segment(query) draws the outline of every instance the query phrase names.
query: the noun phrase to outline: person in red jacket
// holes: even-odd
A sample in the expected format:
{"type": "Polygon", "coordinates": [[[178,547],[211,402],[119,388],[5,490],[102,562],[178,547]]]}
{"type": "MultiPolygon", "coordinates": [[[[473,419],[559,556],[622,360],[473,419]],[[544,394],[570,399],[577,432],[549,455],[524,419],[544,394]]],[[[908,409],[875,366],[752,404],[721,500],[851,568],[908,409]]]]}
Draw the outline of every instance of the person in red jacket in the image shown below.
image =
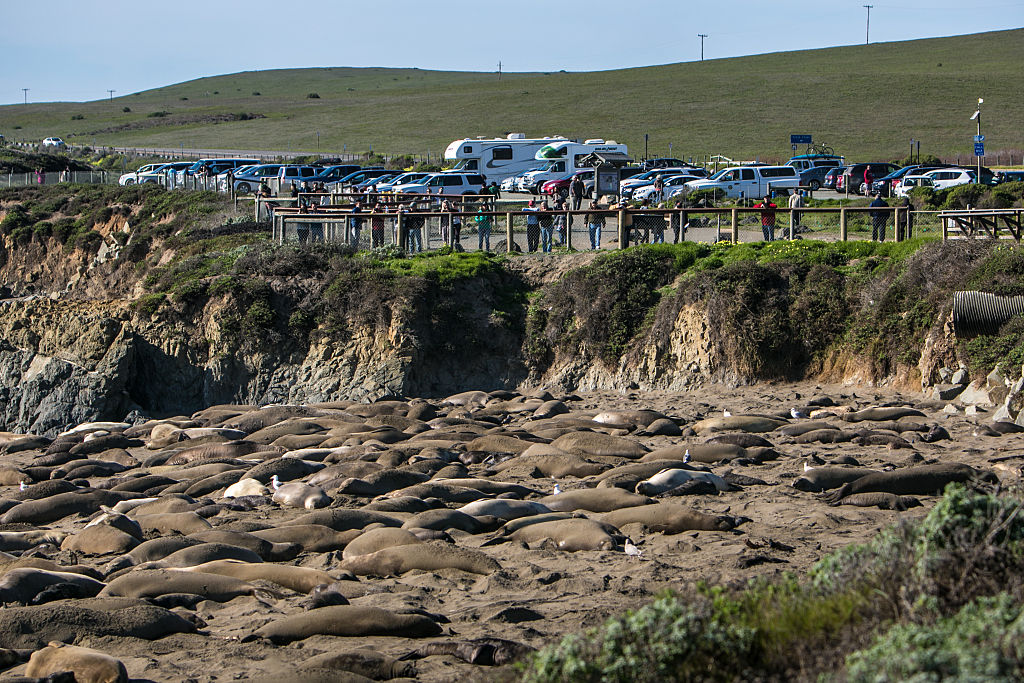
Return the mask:
{"type": "Polygon", "coordinates": [[[873,175],[872,174],[869,166],[866,166],[864,171],[863,182],[861,193],[865,196],[870,196],[872,192],[873,175]]]}
{"type": "Polygon", "coordinates": [[[761,215],[761,219],[764,241],[769,242],[774,240],[774,234],[776,221],[775,209],[779,208],[771,200],[770,195],[766,195],[754,208],[762,209],[761,215]]]}

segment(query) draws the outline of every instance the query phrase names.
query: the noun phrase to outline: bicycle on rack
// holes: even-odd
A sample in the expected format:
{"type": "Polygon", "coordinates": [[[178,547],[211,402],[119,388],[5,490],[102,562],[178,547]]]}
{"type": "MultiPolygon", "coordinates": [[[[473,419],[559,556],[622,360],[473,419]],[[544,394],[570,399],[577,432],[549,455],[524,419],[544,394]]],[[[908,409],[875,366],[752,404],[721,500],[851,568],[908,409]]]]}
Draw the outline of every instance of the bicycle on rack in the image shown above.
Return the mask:
{"type": "Polygon", "coordinates": [[[806,153],[808,155],[817,155],[834,156],[834,149],[824,143],[816,145],[812,143],[807,146],[806,153]]]}

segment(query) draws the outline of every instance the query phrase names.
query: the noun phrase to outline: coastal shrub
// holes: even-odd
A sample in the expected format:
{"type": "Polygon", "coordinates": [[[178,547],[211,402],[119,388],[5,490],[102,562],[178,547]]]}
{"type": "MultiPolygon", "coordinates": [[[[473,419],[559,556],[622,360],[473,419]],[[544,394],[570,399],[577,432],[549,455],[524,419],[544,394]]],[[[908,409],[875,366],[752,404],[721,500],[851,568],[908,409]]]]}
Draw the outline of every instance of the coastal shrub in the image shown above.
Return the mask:
{"type": "Polygon", "coordinates": [[[1002,325],[996,334],[981,334],[969,339],[961,341],[960,345],[962,350],[961,356],[966,358],[972,372],[978,374],[986,374],[998,363],[1007,368],[1020,368],[1024,363],[1024,317],[1016,316],[1002,325]]]}
{"type": "Polygon", "coordinates": [[[950,188],[940,208],[946,210],[966,209],[968,206],[973,207],[977,207],[981,198],[989,192],[986,186],[978,184],[966,184],[950,188]]]}
{"type": "Polygon", "coordinates": [[[138,298],[134,303],[134,307],[141,315],[150,316],[154,315],[161,305],[166,299],[165,293],[156,293],[154,294],[145,294],[138,298]]]}
{"type": "Polygon", "coordinates": [[[851,654],[846,660],[847,680],[852,683],[884,681],[931,681],[950,680],[973,681],[1019,681],[1024,675],[1024,616],[1018,599],[1003,593],[991,598],[981,598],[965,606],[956,614],[925,624],[897,624],[879,637],[871,647],[851,654]]]}
{"type": "Polygon", "coordinates": [[[318,93],[314,92],[309,92],[306,97],[309,99],[320,99],[320,95],[318,93]]]}

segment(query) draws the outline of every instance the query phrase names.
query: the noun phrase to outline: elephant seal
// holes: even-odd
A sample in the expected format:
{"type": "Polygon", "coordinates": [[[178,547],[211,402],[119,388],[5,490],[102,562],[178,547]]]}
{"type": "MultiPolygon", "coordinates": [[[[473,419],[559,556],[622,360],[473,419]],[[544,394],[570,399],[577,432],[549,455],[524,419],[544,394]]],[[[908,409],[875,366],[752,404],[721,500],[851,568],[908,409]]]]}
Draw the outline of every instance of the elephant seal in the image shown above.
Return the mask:
{"type": "Polygon", "coordinates": [[[219,528],[216,528],[192,534],[189,538],[205,543],[218,543],[241,548],[251,551],[267,562],[287,561],[293,559],[302,551],[301,545],[296,543],[275,543],[264,539],[250,533],[219,528]]]}
{"type": "Polygon", "coordinates": [[[478,574],[489,574],[501,569],[500,563],[482,552],[435,541],[428,541],[421,543],[388,547],[366,555],[357,556],[343,561],[340,567],[357,575],[389,576],[402,574],[415,569],[429,571],[451,568],[478,574]]]}
{"type": "Polygon", "coordinates": [[[330,527],[318,524],[294,524],[262,530],[251,531],[252,535],[277,544],[285,543],[301,545],[303,552],[321,553],[344,549],[349,543],[363,533],[362,527],[341,531],[336,531],[330,527]]]}
{"type": "Polygon", "coordinates": [[[577,455],[604,456],[622,457],[632,459],[642,458],[648,451],[643,445],[630,439],[597,432],[578,431],[565,434],[552,442],[551,446],[560,450],[577,455]]]}
{"type": "Polygon", "coordinates": [[[337,487],[335,493],[363,497],[370,497],[382,495],[428,481],[430,477],[426,474],[406,470],[386,469],[370,473],[362,478],[353,477],[343,480],[337,487]]]}
{"type": "Polygon", "coordinates": [[[218,560],[236,560],[253,563],[262,563],[262,558],[252,550],[242,547],[216,542],[204,542],[174,551],[159,561],[161,568],[184,568],[218,560]]]}
{"type": "Polygon", "coordinates": [[[186,535],[212,528],[211,524],[205,519],[194,512],[178,512],[176,513],[139,514],[135,518],[144,531],[150,532],[154,531],[162,534],[175,533],[186,535]]]}
{"type": "Polygon", "coordinates": [[[441,633],[441,628],[434,620],[419,614],[400,614],[373,607],[349,605],[339,605],[326,607],[283,618],[265,625],[254,632],[255,636],[267,639],[276,644],[285,644],[317,635],[328,635],[353,637],[375,635],[415,638],[436,636],[441,633]]]}
{"type": "Polygon", "coordinates": [[[779,428],[778,432],[787,436],[796,437],[809,432],[824,429],[839,429],[826,422],[822,421],[809,421],[807,422],[799,422],[792,424],[788,424],[779,428]]]}
{"type": "Polygon", "coordinates": [[[44,648],[33,652],[26,668],[26,675],[40,678],[67,671],[72,672],[77,683],[128,683],[128,674],[123,663],[111,656],[93,649],[56,642],[51,642],[44,648]]]}
{"type": "Polygon", "coordinates": [[[6,531],[0,532],[0,551],[8,551],[27,550],[42,544],[51,544],[59,546],[70,535],[65,532],[56,530],[42,529],[43,530],[19,531],[6,531]]]}
{"type": "Polygon", "coordinates": [[[249,478],[242,478],[227,487],[223,494],[223,498],[231,498],[255,495],[265,496],[270,494],[268,487],[255,479],[249,478]]]}
{"type": "Polygon", "coordinates": [[[458,508],[459,512],[475,517],[490,516],[505,520],[509,520],[521,517],[551,512],[552,510],[539,502],[531,501],[507,499],[492,499],[488,500],[478,500],[458,508]]]}
{"type": "Polygon", "coordinates": [[[891,493],[877,492],[850,494],[839,501],[838,505],[850,505],[862,507],[878,507],[878,509],[904,511],[912,507],[922,506],[920,500],[912,496],[899,496],[891,493]]]}
{"type": "Polygon", "coordinates": [[[345,671],[364,676],[372,680],[388,680],[394,678],[416,678],[417,674],[416,666],[410,662],[400,660],[368,649],[359,649],[347,652],[328,652],[303,661],[298,666],[299,670],[310,669],[325,669],[345,671]]]}
{"type": "Polygon", "coordinates": [[[303,607],[307,610],[336,605],[345,605],[350,603],[347,597],[344,593],[342,582],[334,582],[317,585],[309,592],[309,598],[303,603],[303,607]]]}
{"type": "Polygon", "coordinates": [[[679,444],[665,447],[652,451],[642,458],[640,462],[648,462],[664,460],[673,460],[685,462],[714,463],[722,461],[748,457],[749,453],[746,448],[732,444],[717,443],[690,444],[679,444]]]}
{"type": "Polygon", "coordinates": [[[843,443],[852,441],[856,437],[856,433],[842,430],[836,428],[831,427],[827,428],[808,431],[793,438],[793,443],[799,444],[820,443],[843,443]]]}
{"type": "Polygon", "coordinates": [[[646,427],[658,420],[668,418],[664,414],[651,410],[614,410],[599,413],[591,418],[594,422],[618,425],[626,424],[635,427],[646,427]]]}
{"type": "Polygon", "coordinates": [[[279,485],[273,493],[272,500],[280,505],[294,507],[299,507],[310,510],[329,506],[332,500],[319,486],[313,486],[299,482],[289,482],[279,485]]]}
{"type": "Polygon", "coordinates": [[[806,471],[793,482],[792,486],[799,490],[811,492],[820,492],[837,488],[870,474],[877,474],[878,471],[860,467],[815,467],[806,471]]]}
{"type": "Polygon", "coordinates": [[[646,480],[638,483],[634,489],[637,494],[648,496],[652,496],[667,492],[689,481],[700,481],[708,483],[718,492],[734,490],[734,489],[719,476],[709,472],[698,472],[682,469],[663,469],[646,480]]]}
{"type": "Polygon", "coordinates": [[[403,655],[403,659],[416,659],[436,655],[447,655],[456,657],[471,664],[487,666],[501,666],[521,659],[535,651],[532,647],[508,640],[499,638],[481,638],[465,641],[454,641],[430,643],[410,653],[403,655]]]}
{"type": "Polygon", "coordinates": [[[756,433],[770,432],[789,423],[785,420],[755,415],[735,415],[726,417],[722,416],[704,419],[693,424],[692,428],[697,434],[732,431],[756,433]]]}
{"type": "Polygon", "coordinates": [[[919,410],[905,407],[873,407],[841,415],[841,419],[848,422],[875,421],[881,421],[898,420],[904,417],[926,417],[925,413],[919,410]]]}
{"type": "Polygon", "coordinates": [[[591,462],[578,455],[564,452],[547,444],[536,444],[517,457],[491,467],[496,472],[503,472],[510,468],[535,468],[546,476],[560,478],[569,476],[578,477],[583,477],[596,475],[608,469],[608,465],[591,462]]]}
{"type": "Polygon", "coordinates": [[[103,596],[113,596],[143,598],[152,598],[174,593],[195,594],[216,602],[225,602],[242,595],[252,595],[260,589],[249,583],[232,577],[226,576],[185,571],[180,569],[138,569],[122,575],[110,581],[99,594],[103,596]]]}
{"type": "Polygon", "coordinates": [[[102,582],[84,575],[70,572],[51,571],[40,569],[23,567],[9,570],[0,579],[0,602],[28,604],[42,591],[57,584],[72,584],[78,597],[94,597],[105,587],[102,582]]]}
{"type": "Polygon", "coordinates": [[[858,445],[864,446],[879,445],[886,446],[892,449],[901,449],[905,448],[909,449],[914,447],[909,442],[901,437],[889,434],[866,434],[855,437],[852,441],[858,445]]]}
{"type": "Polygon", "coordinates": [[[401,545],[419,544],[423,541],[406,529],[390,527],[381,527],[366,531],[347,545],[344,550],[342,556],[344,560],[373,553],[385,548],[401,545]]]}
{"type": "Polygon", "coordinates": [[[123,499],[141,497],[140,495],[127,492],[115,492],[97,489],[81,489],[69,492],[56,494],[43,499],[24,501],[7,510],[0,518],[0,523],[6,524],[21,522],[38,525],[54,522],[72,515],[90,515],[98,511],[102,505],[113,506],[123,499]]]}
{"type": "Polygon", "coordinates": [[[746,448],[753,447],[762,447],[773,448],[775,445],[763,437],[751,433],[743,432],[737,433],[728,433],[720,434],[708,438],[704,443],[721,443],[730,444],[746,448]]]}
{"type": "Polygon", "coordinates": [[[472,451],[479,451],[489,453],[509,453],[518,455],[526,450],[531,446],[533,442],[501,434],[486,434],[475,439],[467,444],[467,450],[472,451]]]}
{"type": "Polygon", "coordinates": [[[271,563],[252,563],[235,560],[216,560],[185,568],[185,571],[226,576],[249,582],[259,580],[267,581],[300,593],[308,593],[319,585],[335,583],[336,578],[323,571],[312,568],[271,563]]]}
{"type": "MultiPolygon", "coordinates": [[[[131,637],[148,640],[155,640],[174,633],[193,633],[197,630],[194,624],[167,609],[132,600],[112,605],[92,608],[73,603],[22,607],[10,607],[0,610],[0,647],[13,648],[41,648],[49,641],[68,642],[90,636],[104,636],[131,637]]],[[[96,599],[76,601],[77,603],[92,604],[96,599]]]]}
{"type": "Polygon", "coordinates": [[[651,498],[639,495],[617,488],[606,488],[602,489],[579,489],[567,491],[542,498],[538,502],[553,511],[567,511],[584,510],[592,512],[608,512],[626,507],[647,505],[654,502],[651,498]]]}
{"type": "Polygon", "coordinates": [[[132,535],[111,526],[102,525],[90,526],[72,535],[67,536],[60,545],[62,550],[81,553],[87,555],[124,554],[140,544],[140,539],[132,535]]]}
{"type": "Polygon", "coordinates": [[[494,540],[498,542],[510,540],[533,543],[549,540],[555,544],[558,549],[568,552],[575,552],[585,550],[613,550],[618,545],[612,535],[615,531],[596,521],[584,518],[572,518],[535,523],[516,529],[503,538],[494,540]]]}
{"type": "Polygon", "coordinates": [[[389,516],[371,511],[333,508],[314,511],[282,523],[281,526],[308,525],[312,524],[326,526],[338,531],[345,531],[353,529],[363,529],[370,524],[378,524],[397,527],[402,526],[402,521],[389,516]]]}
{"type": "Polygon", "coordinates": [[[673,534],[693,530],[718,531],[727,531],[736,527],[736,519],[726,516],[714,516],[705,514],[689,508],[671,503],[662,502],[654,504],[621,509],[602,515],[601,520],[618,528],[631,523],[640,523],[654,530],[667,534],[673,534]]]}
{"type": "Polygon", "coordinates": [[[859,478],[825,495],[822,499],[831,504],[836,504],[847,496],[858,493],[877,492],[891,493],[897,495],[940,495],[947,484],[954,482],[963,482],[976,477],[983,476],[981,472],[967,465],[959,463],[939,463],[941,464],[913,466],[888,472],[881,472],[859,478]]]}

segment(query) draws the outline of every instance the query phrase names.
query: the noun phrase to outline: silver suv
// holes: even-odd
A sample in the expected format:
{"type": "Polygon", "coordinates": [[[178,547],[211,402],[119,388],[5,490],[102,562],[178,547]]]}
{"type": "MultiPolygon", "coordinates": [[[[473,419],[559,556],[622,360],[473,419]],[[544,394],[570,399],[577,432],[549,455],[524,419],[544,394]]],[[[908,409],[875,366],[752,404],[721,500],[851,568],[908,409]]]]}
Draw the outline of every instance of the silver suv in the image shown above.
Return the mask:
{"type": "Polygon", "coordinates": [[[415,182],[392,187],[393,193],[460,195],[480,195],[485,185],[484,178],[480,174],[460,172],[441,172],[430,175],[415,182]]]}

